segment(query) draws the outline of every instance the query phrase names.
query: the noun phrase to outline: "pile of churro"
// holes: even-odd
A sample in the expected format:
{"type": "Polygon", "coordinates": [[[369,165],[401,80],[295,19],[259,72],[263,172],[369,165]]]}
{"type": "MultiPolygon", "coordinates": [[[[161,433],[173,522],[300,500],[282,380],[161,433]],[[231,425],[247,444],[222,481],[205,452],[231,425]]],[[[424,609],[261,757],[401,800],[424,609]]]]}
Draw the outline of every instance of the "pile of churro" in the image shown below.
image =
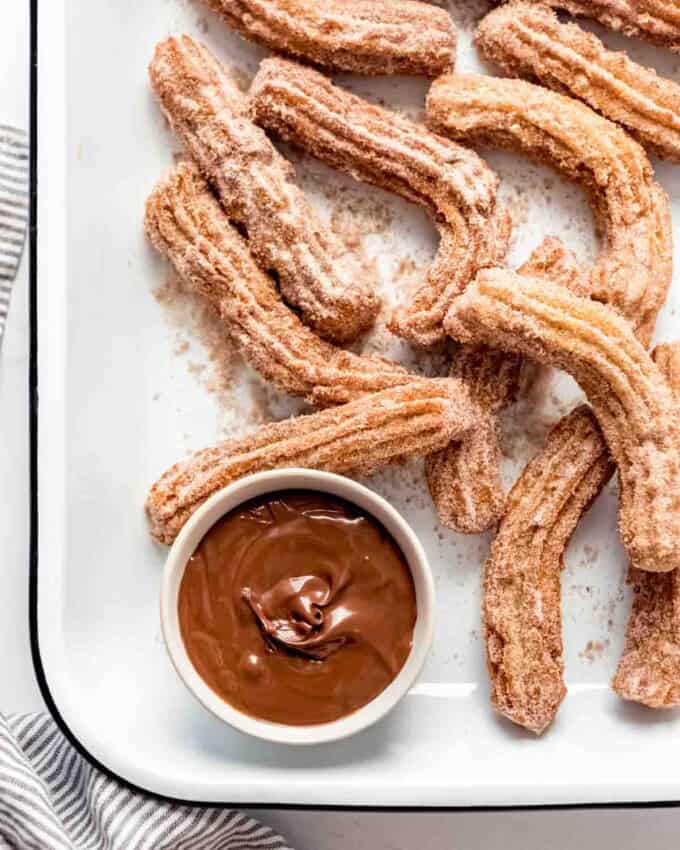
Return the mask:
{"type": "Polygon", "coordinates": [[[145,504],[153,537],[170,545],[190,515],[216,491],[247,473],[298,466],[364,475],[412,456],[423,456],[428,486],[441,523],[461,533],[495,532],[483,573],[482,620],[493,707],[503,716],[539,735],[551,725],[565,696],[560,586],[565,551],[576,525],[615,472],[619,483],[619,527],[634,595],[625,646],[611,686],[622,697],[656,709],[680,705],[680,343],[650,344],[671,280],[673,252],[669,203],[646,153],[680,163],[680,86],[605,46],[597,37],[556,14],[555,7],[680,53],[680,7],[674,2],[639,0],[509,0],[486,15],[476,28],[476,48],[503,76],[455,74],[456,29],[446,10],[419,0],[206,0],[232,29],[276,54],[264,59],[245,93],[214,54],[189,36],[170,37],[158,44],[150,65],[151,89],[185,153],[154,188],[146,204],[145,233],[187,289],[209,302],[243,359],[272,387],[305,400],[315,409],[193,453],[167,470],[152,487],[145,504]],[[428,378],[384,357],[356,352],[382,308],[376,282],[360,268],[359,259],[320,221],[275,140],[285,142],[362,182],[385,189],[423,208],[441,237],[436,257],[389,317],[388,329],[413,347],[444,349],[450,362],[446,374],[428,378]],[[552,167],[585,189],[601,239],[601,250],[591,267],[582,266],[558,237],[547,237],[516,270],[504,263],[513,231],[511,217],[498,198],[499,178],[479,154],[475,147],[505,148],[552,167]],[[499,415],[520,396],[537,363],[573,376],[587,398],[553,427],[508,494],[502,484],[499,415]],[[326,75],[336,70],[358,74],[412,74],[431,78],[423,124],[355,95],[326,75]]]}

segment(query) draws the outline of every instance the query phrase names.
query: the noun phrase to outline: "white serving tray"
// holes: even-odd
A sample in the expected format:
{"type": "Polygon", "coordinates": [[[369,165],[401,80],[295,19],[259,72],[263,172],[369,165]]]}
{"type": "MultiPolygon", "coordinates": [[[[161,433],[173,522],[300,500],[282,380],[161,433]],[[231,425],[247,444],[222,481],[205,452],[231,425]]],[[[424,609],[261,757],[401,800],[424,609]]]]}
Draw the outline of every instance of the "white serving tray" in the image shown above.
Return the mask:
{"type": "MultiPolygon", "coordinates": [[[[569,550],[563,583],[566,674],[570,691],[553,729],[538,741],[495,716],[489,705],[479,621],[480,570],[489,538],[465,538],[438,528],[417,464],[370,480],[413,523],[429,553],[438,586],[438,620],[434,649],[419,684],[384,722],[346,742],[300,750],[253,741],[222,725],[194,702],[173,671],[160,636],[158,593],[164,551],[149,540],[142,508],[147,487],[164,468],[189,450],[213,442],[225,428],[248,428],[255,377],[249,374],[232,394],[230,411],[189,370],[191,358],[206,359],[197,341],[185,353],[183,321],[152,296],[169,272],[145,244],[141,224],[144,199],[177,148],[152,98],[145,71],[155,43],[170,32],[189,32],[252,75],[263,52],[239,40],[197,2],[182,0],[54,0],[40,5],[37,33],[37,93],[34,87],[34,138],[37,142],[37,233],[33,233],[33,359],[34,456],[32,614],[35,663],[46,700],[81,750],[115,776],[146,791],[183,800],[237,804],[380,807],[456,807],[626,803],[680,800],[680,718],[676,712],[657,714],[622,703],[607,688],[621,647],[628,610],[624,558],[616,534],[616,492],[610,487],[580,526],[569,550]]],[[[580,190],[514,156],[489,154],[520,217],[511,260],[518,263],[548,233],[560,234],[585,260],[596,250],[591,218],[580,190]]],[[[322,189],[328,183],[387,206],[392,220],[387,232],[367,237],[386,298],[400,258],[425,263],[435,246],[433,229],[419,211],[305,160],[299,170],[316,203],[328,212],[322,189]]],[[[415,114],[422,111],[426,81],[342,79],[355,90],[415,114]]],[[[658,339],[680,336],[675,310],[680,304],[678,279],[659,323],[658,339]]],[[[657,176],[671,195],[676,225],[680,220],[680,170],[659,164],[657,176]]],[[[673,60],[661,51],[635,44],[633,54],[678,80],[673,60]]],[[[459,69],[479,69],[468,33],[460,33],[459,69]]],[[[527,444],[513,437],[518,460],[527,455],[527,444]]]]}

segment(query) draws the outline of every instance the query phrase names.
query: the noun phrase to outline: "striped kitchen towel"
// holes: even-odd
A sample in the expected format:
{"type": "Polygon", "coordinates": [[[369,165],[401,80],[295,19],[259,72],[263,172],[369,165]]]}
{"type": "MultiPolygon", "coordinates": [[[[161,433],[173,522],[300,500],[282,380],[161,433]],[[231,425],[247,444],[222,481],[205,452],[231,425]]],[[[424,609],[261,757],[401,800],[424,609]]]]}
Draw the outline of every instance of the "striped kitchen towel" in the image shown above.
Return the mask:
{"type": "Polygon", "coordinates": [[[0,343],[2,342],[9,306],[12,285],[16,275],[22,253],[28,218],[29,155],[26,134],[22,131],[0,124],[0,343]]]}
{"type": "Polygon", "coordinates": [[[252,818],[234,811],[174,805],[135,794],[97,771],[74,750],[47,714],[0,716],[0,850],[157,850],[290,850],[284,839],[252,818]]]}

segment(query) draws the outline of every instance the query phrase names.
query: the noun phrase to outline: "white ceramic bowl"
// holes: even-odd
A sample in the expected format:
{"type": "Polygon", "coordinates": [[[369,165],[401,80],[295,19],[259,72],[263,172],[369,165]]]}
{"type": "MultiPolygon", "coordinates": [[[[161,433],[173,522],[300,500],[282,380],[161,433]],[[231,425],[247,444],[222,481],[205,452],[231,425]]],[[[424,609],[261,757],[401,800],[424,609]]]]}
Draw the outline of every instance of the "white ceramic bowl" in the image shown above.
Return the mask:
{"type": "Polygon", "coordinates": [[[171,547],[164,569],[161,591],[161,618],[163,634],[171,660],[184,683],[201,704],[219,718],[239,730],[265,740],[291,744],[315,744],[341,739],[372,725],[389,712],[411,687],[422,668],[432,641],[434,613],[434,583],[424,551],[416,535],[398,512],[382,497],[356,482],[338,475],[312,470],[294,468],[263,472],[245,477],[216,493],[190,517],[171,547]],[[351,714],[329,723],[297,726],[266,721],[244,714],[219,697],[202,679],[189,659],[180,631],[178,612],[178,592],[186,564],[207,531],[226,513],[246,501],[267,493],[287,489],[303,489],[336,495],[360,507],[381,522],[393,537],[405,556],[413,577],[416,595],[417,615],[411,650],[402,669],[388,687],[370,702],[351,714]]]}

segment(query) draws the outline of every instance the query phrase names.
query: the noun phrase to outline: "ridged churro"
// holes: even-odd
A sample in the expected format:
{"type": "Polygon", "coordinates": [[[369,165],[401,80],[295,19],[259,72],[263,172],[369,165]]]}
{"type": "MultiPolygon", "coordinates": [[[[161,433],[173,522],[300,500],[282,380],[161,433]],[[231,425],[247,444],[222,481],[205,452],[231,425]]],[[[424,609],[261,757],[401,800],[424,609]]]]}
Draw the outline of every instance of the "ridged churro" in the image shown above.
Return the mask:
{"type": "MultiPolygon", "coordinates": [[[[426,460],[428,485],[442,524],[462,533],[480,533],[496,525],[502,516],[505,505],[505,493],[501,479],[500,462],[501,455],[497,414],[516,400],[527,363],[520,355],[497,351],[486,346],[462,346],[453,362],[450,374],[466,383],[482,414],[479,424],[460,442],[455,442],[442,451],[429,456],[426,460]]],[[[518,274],[541,277],[560,283],[577,292],[585,294],[582,276],[572,252],[568,251],[559,239],[548,237],[538,246],[524,265],[518,269],[518,274]]]]}
{"type": "Polygon", "coordinates": [[[364,394],[410,382],[415,377],[397,364],[377,357],[355,355],[322,340],[281,300],[274,281],[258,267],[251,255],[247,241],[230,223],[215,196],[195,164],[188,161],[175,166],[159,183],[147,201],[145,221],[146,233],[158,251],[168,258],[185,286],[209,299],[219,312],[227,331],[245,358],[263,377],[288,393],[304,397],[315,405],[324,406],[348,402],[364,394]]]}
{"type": "MultiPolygon", "coordinates": [[[[672,572],[657,574],[630,568],[629,581],[633,586],[633,604],[627,628],[625,647],[611,686],[621,697],[654,708],[668,708],[680,705],[680,562],[672,572]]],[[[670,386],[676,405],[680,405],[680,343],[659,345],[652,356],[670,386]]],[[[675,415],[680,418],[680,409],[675,415]]]]}
{"type": "Polygon", "coordinates": [[[305,321],[321,335],[335,341],[349,341],[371,325],[380,305],[368,282],[362,281],[357,264],[326,231],[294,182],[292,167],[275,149],[262,131],[248,120],[246,100],[230,80],[221,64],[207,49],[187,36],[169,38],[157,46],[149,71],[153,88],[166,116],[189,152],[216,188],[222,205],[230,218],[247,231],[250,248],[261,268],[277,272],[283,297],[300,311],[305,321]]]}
{"type": "Polygon", "coordinates": [[[526,2],[514,2],[494,10],[483,19],[476,32],[476,43],[486,58],[498,65],[508,75],[540,83],[560,93],[578,98],[611,120],[621,125],[642,144],[656,155],[680,163],[680,85],[658,75],[656,71],[631,61],[625,53],[607,50],[599,39],[573,23],[562,23],[550,8],[526,2]]]}
{"type": "Polygon", "coordinates": [[[598,21],[611,29],[619,31],[628,36],[642,38],[676,52],[680,52],[680,8],[675,0],[618,0],[531,0],[534,2],[565,10],[574,15],[590,18],[598,21]]]}
{"type": "Polygon", "coordinates": [[[452,69],[455,61],[456,33],[452,18],[443,10],[417,0],[207,0],[208,5],[223,16],[227,24],[249,39],[275,51],[289,54],[330,69],[370,75],[381,74],[408,74],[435,77],[452,69]]]}
{"type": "Polygon", "coordinates": [[[198,452],[171,467],[152,487],[146,502],[152,535],[161,542],[170,544],[190,515],[213,493],[240,477],[257,471],[292,466],[316,468],[336,472],[355,472],[367,474],[391,462],[409,455],[421,455],[441,448],[453,439],[461,437],[474,423],[473,411],[463,386],[449,379],[419,379],[410,384],[368,395],[342,406],[264,426],[248,436],[223,442],[198,452]]]}
{"type": "Polygon", "coordinates": [[[567,371],[577,380],[589,398],[618,469],[621,488],[620,533],[634,567],[655,572],[673,570],[680,562],[680,420],[667,381],[631,331],[629,324],[606,306],[572,294],[565,288],[537,278],[528,278],[500,269],[481,271],[472,285],[455,302],[444,323],[453,337],[465,342],[476,342],[523,354],[567,371]]]}
{"type": "Polygon", "coordinates": [[[593,210],[604,240],[604,249],[590,272],[591,296],[609,304],[631,321],[643,342],[649,342],[658,310],[665,300],[672,273],[672,244],[669,206],[666,194],[654,180],[651,166],[642,148],[620,128],[577,101],[523,81],[466,75],[442,77],[434,83],[428,97],[428,121],[434,130],[466,142],[522,150],[535,160],[552,164],[565,176],[583,184],[590,196],[593,210]]]}
{"type": "Polygon", "coordinates": [[[482,612],[492,703],[498,712],[539,735],[550,725],[565,695],[560,602],[560,580],[564,552],[577,522],[615,470],[604,439],[590,407],[582,405],[560,421],[551,432],[541,450],[525,468],[509,494],[506,509],[484,569],[482,612]]]}
{"type": "Polygon", "coordinates": [[[387,189],[425,208],[432,216],[441,234],[441,249],[409,306],[395,315],[391,327],[402,336],[420,345],[430,345],[443,339],[442,321],[448,307],[481,267],[498,264],[506,252],[510,227],[508,215],[496,210],[497,177],[476,154],[399,115],[372,104],[340,88],[315,70],[275,57],[262,62],[250,91],[251,114],[256,122],[336,168],[346,171],[359,180],[387,189]]]}
{"type": "Polygon", "coordinates": [[[499,520],[504,508],[505,497],[500,468],[501,457],[500,442],[496,413],[516,398],[521,373],[522,357],[484,347],[469,347],[465,346],[455,358],[449,375],[462,381],[469,389],[482,414],[475,428],[461,441],[454,442],[441,451],[428,456],[425,464],[428,487],[442,524],[461,533],[480,533],[494,526],[499,520]]]}
{"type": "MultiPolygon", "coordinates": [[[[508,498],[506,510],[486,563],[483,594],[483,615],[492,701],[498,712],[539,735],[552,723],[565,693],[560,607],[560,579],[565,551],[576,524],[609,479],[615,468],[597,421],[589,407],[583,405],[560,421],[516,482],[508,498]]],[[[633,606],[629,622],[626,646],[612,685],[621,696],[654,707],[668,707],[680,703],[680,586],[678,569],[663,574],[631,569],[629,579],[634,587],[633,606]]],[[[680,345],[659,345],[652,355],[677,399],[680,394],[680,345]]]]}

